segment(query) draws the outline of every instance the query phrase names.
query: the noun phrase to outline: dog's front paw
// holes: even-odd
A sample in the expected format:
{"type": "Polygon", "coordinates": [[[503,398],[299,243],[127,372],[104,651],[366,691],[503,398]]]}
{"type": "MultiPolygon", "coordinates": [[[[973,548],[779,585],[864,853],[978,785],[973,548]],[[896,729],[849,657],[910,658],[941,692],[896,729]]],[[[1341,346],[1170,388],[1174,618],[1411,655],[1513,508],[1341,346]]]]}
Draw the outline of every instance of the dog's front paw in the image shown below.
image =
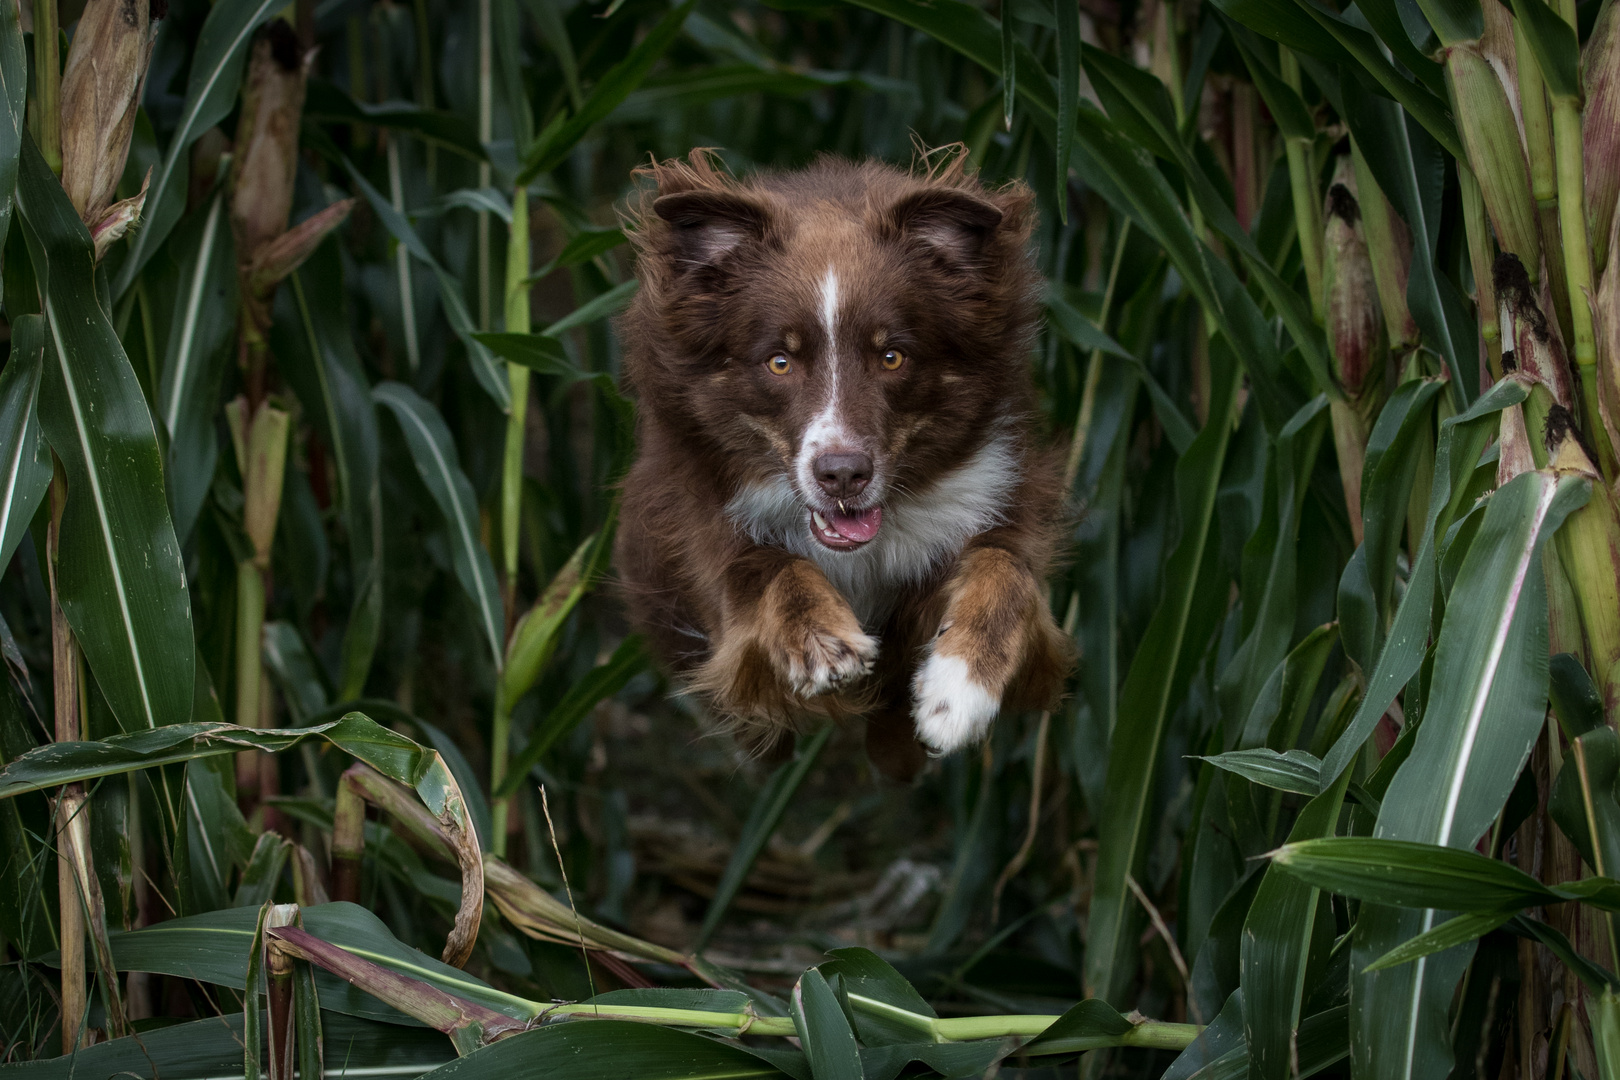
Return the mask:
{"type": "Polygon", "coordinates": [[[999,695],[975,679],[967,663],[957,656],[932,653],[914,677],[914,714],[917,736],[936,756],[944,755],[981,740],[999,711],[999,695]]]}
{"type": "Polygon", "coordinates": [[[822,628],[806,630],[801,641],[785,649],[785,676],[795,695],[801,698],[810,698],[840,689],[870,674],[879,649],[879,641],[857,630],[841,632],[822,628]]]}

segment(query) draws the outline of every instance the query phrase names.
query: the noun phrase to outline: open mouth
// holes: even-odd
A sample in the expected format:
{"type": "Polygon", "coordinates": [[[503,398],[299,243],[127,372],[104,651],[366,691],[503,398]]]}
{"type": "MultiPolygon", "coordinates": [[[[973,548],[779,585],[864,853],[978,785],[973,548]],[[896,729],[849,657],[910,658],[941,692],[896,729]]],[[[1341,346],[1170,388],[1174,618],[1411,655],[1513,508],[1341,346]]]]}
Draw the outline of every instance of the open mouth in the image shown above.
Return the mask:
{"type": "Polygon", "coordinates": [[[882,510],[879,506],[866,509],[853,511],[839,510],[824,513],[814,508],[810,510],[811,532],[819,542],[829,549],[844,551],[852,551],[869,543],[878,533],[882,519],[882,510]]]}

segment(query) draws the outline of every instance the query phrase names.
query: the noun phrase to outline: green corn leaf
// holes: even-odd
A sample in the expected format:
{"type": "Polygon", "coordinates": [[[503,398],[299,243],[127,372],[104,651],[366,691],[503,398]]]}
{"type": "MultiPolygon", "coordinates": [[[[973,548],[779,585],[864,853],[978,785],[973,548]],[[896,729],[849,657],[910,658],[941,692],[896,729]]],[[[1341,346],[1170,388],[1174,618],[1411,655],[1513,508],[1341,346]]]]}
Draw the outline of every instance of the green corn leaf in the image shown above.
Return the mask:
{"type": "MultiPolygon", "coordinates": [[[[1067,224],[1069,162],[1079,101],[1080,59],[1081,50],[1080,29],[1080,13],[1078,4],[1059,2],[1054,7],[1057,25],[1056,48],[1058,103],[1056,121],[1056,161],[1057,173],[1054,191],[1060,221],[1067,224]]],[[[1003,53],[1004,69],[1008,51],[1004,43],[1003,53]]]]}
{"type": "Polygon", "coordinates": [[[157,436],[137,379],[97,296],[92,240],[49,167],[30,141],[24,147],[16,192],[22,225],[41,290],[47,351],[37,410],[45,436],[61,460],[68,478],[68,500],[63,515],[57,582],[61,605],[109,705],[126,731],[183,721],[191,711],[194,654],[173,644],[192,641],[191,612],[184,567],[167,508],[157,436]]]}
{"type": "Polygon", "coordinates": [[[1002,0],[999,22],[1001,53],[1000,75],[1002,80],[1003,116],[1003,126],[1008,130],[1012,128],[1017,90],[1016,29],[1010,0],[1002,0]]]}
{"type": "Polygon", "coordinates": [[[1233,41],[1243,58],[1254,85],[1277,123],[1280,133],[1286,138],[1315,139],[1314,120],[1299,93],[1285,82],[1275,68],[1276,47],[1247,26],[1241,24],[1223,14],[1221,16],[1233,41]]]}
{"type": "Polygon", "coordinates": [[[1512,7],[1526,40],[1530,45],[1550,93],[1556,97],[1579,99],[1581,95],[1580,64],[1581,55],[1575,28],[1543,0],[1513,0],[1512,7]]]}
{"type": "Polygon", "coordinates": [[[557,741],[567,735],[592,712],[596,705],[618,693],[629,680],[646,668],[651,659],[640,635],[632,635],[623,640],[606,662],[593,669],[572,685],[560,701],[555,704],[536,727],[527,744],[515,757],[507,777],[495,794],[497,798],[509,797],[525,784],[528,773],[557,741]]]}
{"type": "MultiPolygon", "coordinates": [[[[149,971],[237,989],[246,988],[258,909],[230,907],[193,916],[172,919],[138,930],[110,935],[114,962],[119,971],[149,971]]],[[[511,1017],[526,1021],[544,1011],[545,1005],[494,989],[482,981],[400,942],[375,914],[353,903],[332,903],[301,908],[304,929],[319,938],[390,970],[511,1017]]],[[[388,1023],[417,1027],[416,1022],[332,974],[317,970],[314,980],[325,1009],[388,1023]]]]}
{"type": "Polygon", "coordinates": [[[325,79],[311,77],[307,83],[303,115],[305,119],[338,123],[367,124],[408,134],[429,144],[449,150],[475,161],[487,160],[487,154],[476,138],[476,132],[463,117],[447,111],[423,108],[411,102],[387,101],[378,103],[358,102],[339,86],[325,79]]]}
{"type": "Polygon", "coordinates": [[[1347,82],[1339,97],[1358,152],[1388,198],[1410,228],[1413,246],[1407,295],[1408,306],[1427,346],[1441,355],[1451,376],[1453,401],[1461,408],[1472,394],[1462,394],[1463,389],[1477,386],[1477,324],[1466,302],[1449,279],[1436,268],[1445,167],[1444,154],[1454,151],[1418,125],[1396,105],[1347,82]]]}
{"type": "Polygon", "coordinates": [[[1306,751],[1295,749],[1280,753],[1270,748],[1261,748],[1232,751],[1199,759],[1269,789],[1301,794],[1316,795],[1320,790],[1321,763],[1306,751]]]}
{"type": "Polygon", "coordinates": [[[863,1080],[862,1064],[853,1031],[837,997],[820,971],[813,967],[803,973],[795,986],[792,997],[792,1016],[813,1075],[818,1080],[863,1080]]]}
{"type": "Polygon", "coordinates": [[[1494,913],[1467,913],[1456,916],[1392,949],[1367,967],[1366,971],[1377,971],[1396,967],[1472,941],[1496,929],[1514,917],[1512,913],[1494,913]]]}
{"type": "Polygon", "coordinates": [[[534,137],[534,117],[524,83],[521,50],[523,26],[517,0],[499,0],[491,5],[492,29],[495,57],[495,72],[506,107],[516,154],[521,161],[529,155],[534,137]]]}
{"type": "Polygon", "coordinates": [[[1237,248],[1250,271],[1260,283],[1266,297],[1279,312],[1312,371],[1319,391],[1336,395],[1338,391],[1329,374],[1325,340],[1300,295],[1283,281],[1264,257],[1180,135],[1167,89],[1156,77],[1092,46],[1086,46],[1084,55],[1094,83],[1108,108],[1110,117],[1139,143],[1157,155],[1178,165],[1188,185],[1189,193],[1212,227],[1237,248]]]}
{"type": "Polygon", "coordinates": [[[1595,868],[1599,875],[1612,877],[1620,872],[1620,804],[1616,797],[1616,781],[1620,776],[1620,737],[1606,725],[1600,725],[1572,740],[1548,800],[1548,811],[1567,837],[1576,845],[1586,864],[1595,868]]]}
{"type": "Polygon", "coordinates": [[[1086,960],[1086,982],[1096,996],[1116,1003],[1136,965],[1136,903],[1126,885],[1126,876],[1140,876],[1147,845],[1154,779],[1170,711],[1190,676],[1191,658],[1203,652],[1206,630],[1212,630],[1210,612],[1197,609],[1198,585],[1214,547],[1208,543],[1216,493],[1230,435],[1236,367],[1218,363],[1219,352],[1212,350],[1212,396],[1209,422],[1177,465],[1177,495],[1182,521],[1182,536],[1165,569],[1162,598],[1144,633],[1120,695],[1119,718],[1111,748],[1105,797],[1099,823],[1099,855],[1086,960]]]}
{"type": "MultiPolygon", "coordinates": [[[[1410,757],[1399,767],[1382,801],[1374,836],[1471,848],[1500,812],[1541,728],[1547,704],[1547,614],[1540,546],[1590,493],[1581,480],[1559,480],[1548,474],[1524,473],[1494,493],[1450,599],[1436,645],[1432,683],[1410,757]]],[[[1465,946],[1391,970],[1367,972],[1365,968],[1404,940],[1434,928],[1435,910],[1403,911],[1369,903],[1358,918],[1352,959],[1352,1040],[1357,1067],[1396,1078],[1427,1076],[1450,1066],[1449,1002],[1472,948],[1465,946]]]]}
{"type": "Polygon", "coordinates": [[[189,535],[213,480],[218,454],[216,425],[221,381],[234,349],[238,301],[236,256],[224,189],[220,189],[204,206],[179,224],[167,250],[172,254],[173,306],[168,322],[157,402],[158,417],[168,435],[166,473],[177,535],[183,539],[189,535]]]}
{"type": "Polygon", "coordinates": [[[355,698],[362,692],[381,631],[382,585],[382,514],[377,417],[369,385],[352,341],[343,304],[344,282],[336,240],[330,237],[278,290],[270,340],[280,371],[288,380],[332,458],[337,483],[336,501],[347,532],[353,597],[348,626],[344,630],[340,699],[355,698]]]}
{"type": "MultiPolygon", "coordinates": [[[[1246,617],[1253,610],[1250,629],[1216,683],[1223,712],[1235,719],[1243,718],[1244,726],[1229,734],[1238,736],[1234,745],[1244,749],[1262,744],[1287,695],[1290,715],[1298,708],[1299,682],[1306,671],[1313,687],[1327,653],[1337,635],[1336,628],[1317,628],[1298,647],[1300,657],[1290,657],[1289,650],[1297,618],[1296,590],[1300,521],[1309,479],[1328,424],[1328,400],[1320,395],[1296,413],[1278,435],[1267,464],[1265,499],[1260,526],[1245,548],[1246,617]]],[[[1291,749],[1292,741],[1285,745],[1272,744],[1274,749],[1291,749]]]]}
{"type": "Polygon", "coordinates": [[[700,953],[721,924],[732,901],[779,822],[783,814],[831,736],[832,727],[828,726],[805,740],[795,759],[784,763],[772,774],[756,797],[707,910],[693,949],[700,953]]]}
{"type": "MultiPolygon", "coordinates": [[[[1336,936],[1331,914],[1314,885],[1270,867],[1266,872],[1244,924],[1241,954],[1246,1042],[1250,1059],[1250,1076],[1260,1080],[1291,1077],[1296,1034],[1305,1002],[1307,972],[1314,962],[1319,965],[1336,936]]],[[[1315,797],[1300,813],[1289,836],[1290,844],[1334,834],[1349,778],[1347,771],[1333,787],[1315,797]]]]}
{"type": "Polygon", "coordinates": [[[1081,1001],[1064,1013],[1039,1035],[1021,1048],[1021,1052],[1031,1054],[1073,1052],[1075,1040],[1115,1039],[1133,1030],[1136,1024],[1103,1001],[1092,997],[1081,1001]]]}
{"type": "Polygon", "coordinates": [[[1046,300],[1049,328],[1071,344],[1083,350],[1098,350],[1116,356],[1129,362],[1148,391],[1156,416],[1177,453],[1183,453],[1196,436],[1196,429],[1170,394],[1142,361],[1094,324],[1053,290],[1049,290],[1046,300]]]}
{"type": "Polygon", "coordinates": [[[1620,990],[1620,977],[1582,956],[1561,932],[1546,923],[1519,913],[1504,924],[1505,928],[1520,936],[1543,945],[1562,963],[1581,980],[1588,990],[1595,994],[1620,990]]]}
{"type": "Polygon", "coordinates": [[[942,1077],[971,1077],[984,1076],[991,1065],[1017,1049],[1015,1040],[1005,1039],[949,1044],[919,1043],[894,1044],[878,1047],[861,1047],[860,1064],[865,1080],[895,1080],[911,1062],[920,1062],[942,1077]]]}
{"type": "Polygon", "coordinates": [[[671,10],[631,51],[625,58],[603,75],[579,109],[563,123],[550,126],[538,137],[515,181],[518,185],[527,185],[537,177],[553,170],[570,154],[580,139],[605,118],[645,79],[653,66],[676,39],[696,0],[687,1],[671,10]]]}
{"type": "Polygon", "coordinates": [[[41,431],[36,404],[44,363],[45,338],[42,318],[36,315],[19,316],[11,323],[12,343],[10,358],[0,376],[0,572],[4,572],[48,491],[53,471],[49,451],[41,431]]]}
{"type": "Polygon", "coordinates": [[[920,1038],[928,1042],[934,1038],[936,1013],[910,982],[887,962],[867,949],[856,947],[833,950],[828,954],[835,958],[818,966],[828,980],[836,980],[852,1006],[855,1029],[865,1047],[914,1044],[920,1038]]]}
{"type": "Polygon", "coordinates": [[[1509,864],[1472,851],[1426,843],[1369,837],[1331,837],[1291,842],[1272,854],[1272,864],[1293,876],[1340,895],[1374,903],[1414,908],[1434,908],[1478,914],[1496,914],[1560,901],[1559,893],[1509,864]]]}
{"type": "MultiPolygon", "coordinates": [[[[7,1064],[8,1073],[27,1080],[80,1080],[88,1076],[156,1075],[182,1080],[229,1076],[242,1070],[246,1038],[242,1016],[222,1015],[149,1029],[134,1035],[95,1044],[67,1056],[7,1064]]],[[[339,1059],[415,1075],[454,1058],[450,1044],[437,1031],[411,1029],[331,1012],[322,1013],[324,1042],[335,1048],[339,1059]]]]}
{"type": "Polygon", "coordinates": [[[1568,653],[1560,653],[1551,658],[1549,664],[1549,698],[1566,739],[1573,740],[1603,725],[1603,703],[1597,688],[1577,657],[1568,653]]]}
{"type": "Polygon", "coordinates": [[[241,908],[257,908],[269,902],[285,866],[291,843],[276,833],[260,833],[243,871],[231,901],[231,906],[241,908]]]}
{"type": "Polygon", "coordinates": [[[527,0],[528,11],[544,41],[561,68],[565,84],[574,108],[579,109],[583,100],[579,82],[577,58],[563,18],[563,12],[555,5],[545,0],[527,0]]]}
{"type": "Polygon", "coordinates": [[[207,130],[224,120],[235,107],[248,46],[257,28],[282,9],[276,0],[223,0],[210,8],[191,58],[185,98],[185,108],[162,161],[151,182],[140,228],[133,231],[128,254],[119,268],[111,290],[114,302],[122,298],[171,232],[184,210],[192,144],[207,130]]]}
{"type": "MultiPolygon", "coordinates": [[[[1402,20],[1397,0],[1360,0],[1356,6],[1382,42],[1389,47],[1395,59],[1434,93],[1444,99],[1448,97],[1442,65],[1429,57],[1413,43],[1411,34],[1402,20]]],[[[1432,0],[1424,9],[1432,26],[1438,27],[1445,20],[1452,29],[1452,40],[1463,41],[1478,39],[1484,31],[1482,11],[1477,0],[1432,0]]]]}
{"type": "Polygon", "coordinates": [[[542,1027],[506,1038],[426,1074],[434,1080],[503,1080],[542,1075],[549,1080],[620,1080],[628,1074],[640,1080],[742,1080],[753,1077],[776,1077],[785,1075],[763,1057],[739,1045],[717,1042],[696,1034],[646,1024],[604,1019],[542,1027]]]}
{"type": "Polygon", "coordinates": [[[476,340],[477,328],[466,306],[460,283],[437,261],[406,218],[367,180],[347,157],[328,142],[317,146],[328,157],[346,169],[354,186],[365,198],[395,241],[406,247],[412,257],[427,265],[437,281],[441,303],[450,325],[466,347],[473,372],[479,384],[504,412],[510,409],[511,395],[505,372],[483,344],[476,340]]]}
{"type": "Polygon", "coordinates": [[[1383,628],[1390,624],[1392,598],[1412,487],[1416,477],[1420,445],[1433,439],[1434,408],[1444,384],[1438,380],[1410,380],[1396,389],[1381,411],[1368,440],[1363,471],[1362,506],[1365,564],[1377,610],[1369,628],[1371,637],[1356,650],[1369,661],[1383,644],[1383,628]]]}
{"type": "Polygon", "coordinates": [[[558,637],[566,620],[593,582],[595,568],[608,542],[604,532],[586,538],[553,578],[531,609],[522,616],[514,627],[507,646],[506,669],[500,683],[500,691],[510,705],[514,705],[532,686],[555,650],[558,637]]]}
{"type": "Polygon", "coordinates": [[[390,409],[398,421],[421,478],[443,515],[457,577],[473,606],[490,646],[497,673],[504,663],[504,611],[489,553],[479,542],[478,504],[470,482],[462,471],[454,440],[438,411],[413,390],[401,383],[385,382],[372,389],[374,400],[390,409]]]}
{"type": "Polygon", "coordinates": [[[1524,399],[1525,391],[1512,382],[1500,382],[1463,414],[1447,419],[1441,427],[1425,528],[1403,599],[1367,685],[1366,695],[1351,722],[1323,759],[1323,783],[1330,784],[1347,767],[1402,688],[1417,674],[1426,653],[1436,581],[1435,535],[1449,527],[1462,502],[1464,482],[1496,428],[1497,412],[1524,399]]]}
{"type": "Polygon", "coordinates": [[[4,250],[12,213],[12,205],[25,119],[28,61],[17,8],[0,11],[0,251],[4,250]]]}

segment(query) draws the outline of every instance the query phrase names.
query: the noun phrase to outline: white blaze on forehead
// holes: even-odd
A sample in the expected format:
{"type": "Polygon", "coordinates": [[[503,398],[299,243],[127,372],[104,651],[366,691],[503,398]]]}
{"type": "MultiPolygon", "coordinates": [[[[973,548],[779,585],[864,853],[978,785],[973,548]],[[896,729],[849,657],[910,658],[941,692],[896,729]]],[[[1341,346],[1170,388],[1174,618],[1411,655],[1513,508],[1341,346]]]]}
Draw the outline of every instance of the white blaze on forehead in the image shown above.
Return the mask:
{"type": "Polygon", "coordinates": [[[822,361],[828,373],[825,401],[822,408],[805,429],[795,465],[796,478],[805,496],[814,497],[819,491],[812,465],[818,456],[832,450],[857,448],[857,442],[845,427],[839,409],[838,381],[841,358],[837,343],[837,319],[839,303],[839,280],[835,268],[829,264],[820,284],[821,319],[826,345],[822,361]]]}

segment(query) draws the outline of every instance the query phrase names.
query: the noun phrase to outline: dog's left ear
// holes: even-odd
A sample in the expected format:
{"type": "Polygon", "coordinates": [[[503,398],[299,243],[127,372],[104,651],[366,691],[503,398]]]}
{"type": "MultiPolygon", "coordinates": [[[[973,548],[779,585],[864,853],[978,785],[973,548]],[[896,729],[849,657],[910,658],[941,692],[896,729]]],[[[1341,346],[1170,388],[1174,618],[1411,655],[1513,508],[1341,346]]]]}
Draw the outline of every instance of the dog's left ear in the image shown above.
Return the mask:
{"type": "Polygon", "coordinates": [[[885,216],[884,231],[896,238],[913,239],[927,245],[950,262],[964,268],[978,264],[989,240],[1003,221],[1004,213],[1000,208],[974,195],[956,189],[940,188],[923,190],[904,197],[891,207],[885,216]]]}
{"type": "Polygon", "coordinates": [[[712,266],[721,263],[738,248],[763,239],[769,226],[769,212],[756,201],[734,192],[702,189],[683,191],[659,196],[653,203],[653,211],[671,226],[673,245],[678,258],[689,266],[712,266]]]}

